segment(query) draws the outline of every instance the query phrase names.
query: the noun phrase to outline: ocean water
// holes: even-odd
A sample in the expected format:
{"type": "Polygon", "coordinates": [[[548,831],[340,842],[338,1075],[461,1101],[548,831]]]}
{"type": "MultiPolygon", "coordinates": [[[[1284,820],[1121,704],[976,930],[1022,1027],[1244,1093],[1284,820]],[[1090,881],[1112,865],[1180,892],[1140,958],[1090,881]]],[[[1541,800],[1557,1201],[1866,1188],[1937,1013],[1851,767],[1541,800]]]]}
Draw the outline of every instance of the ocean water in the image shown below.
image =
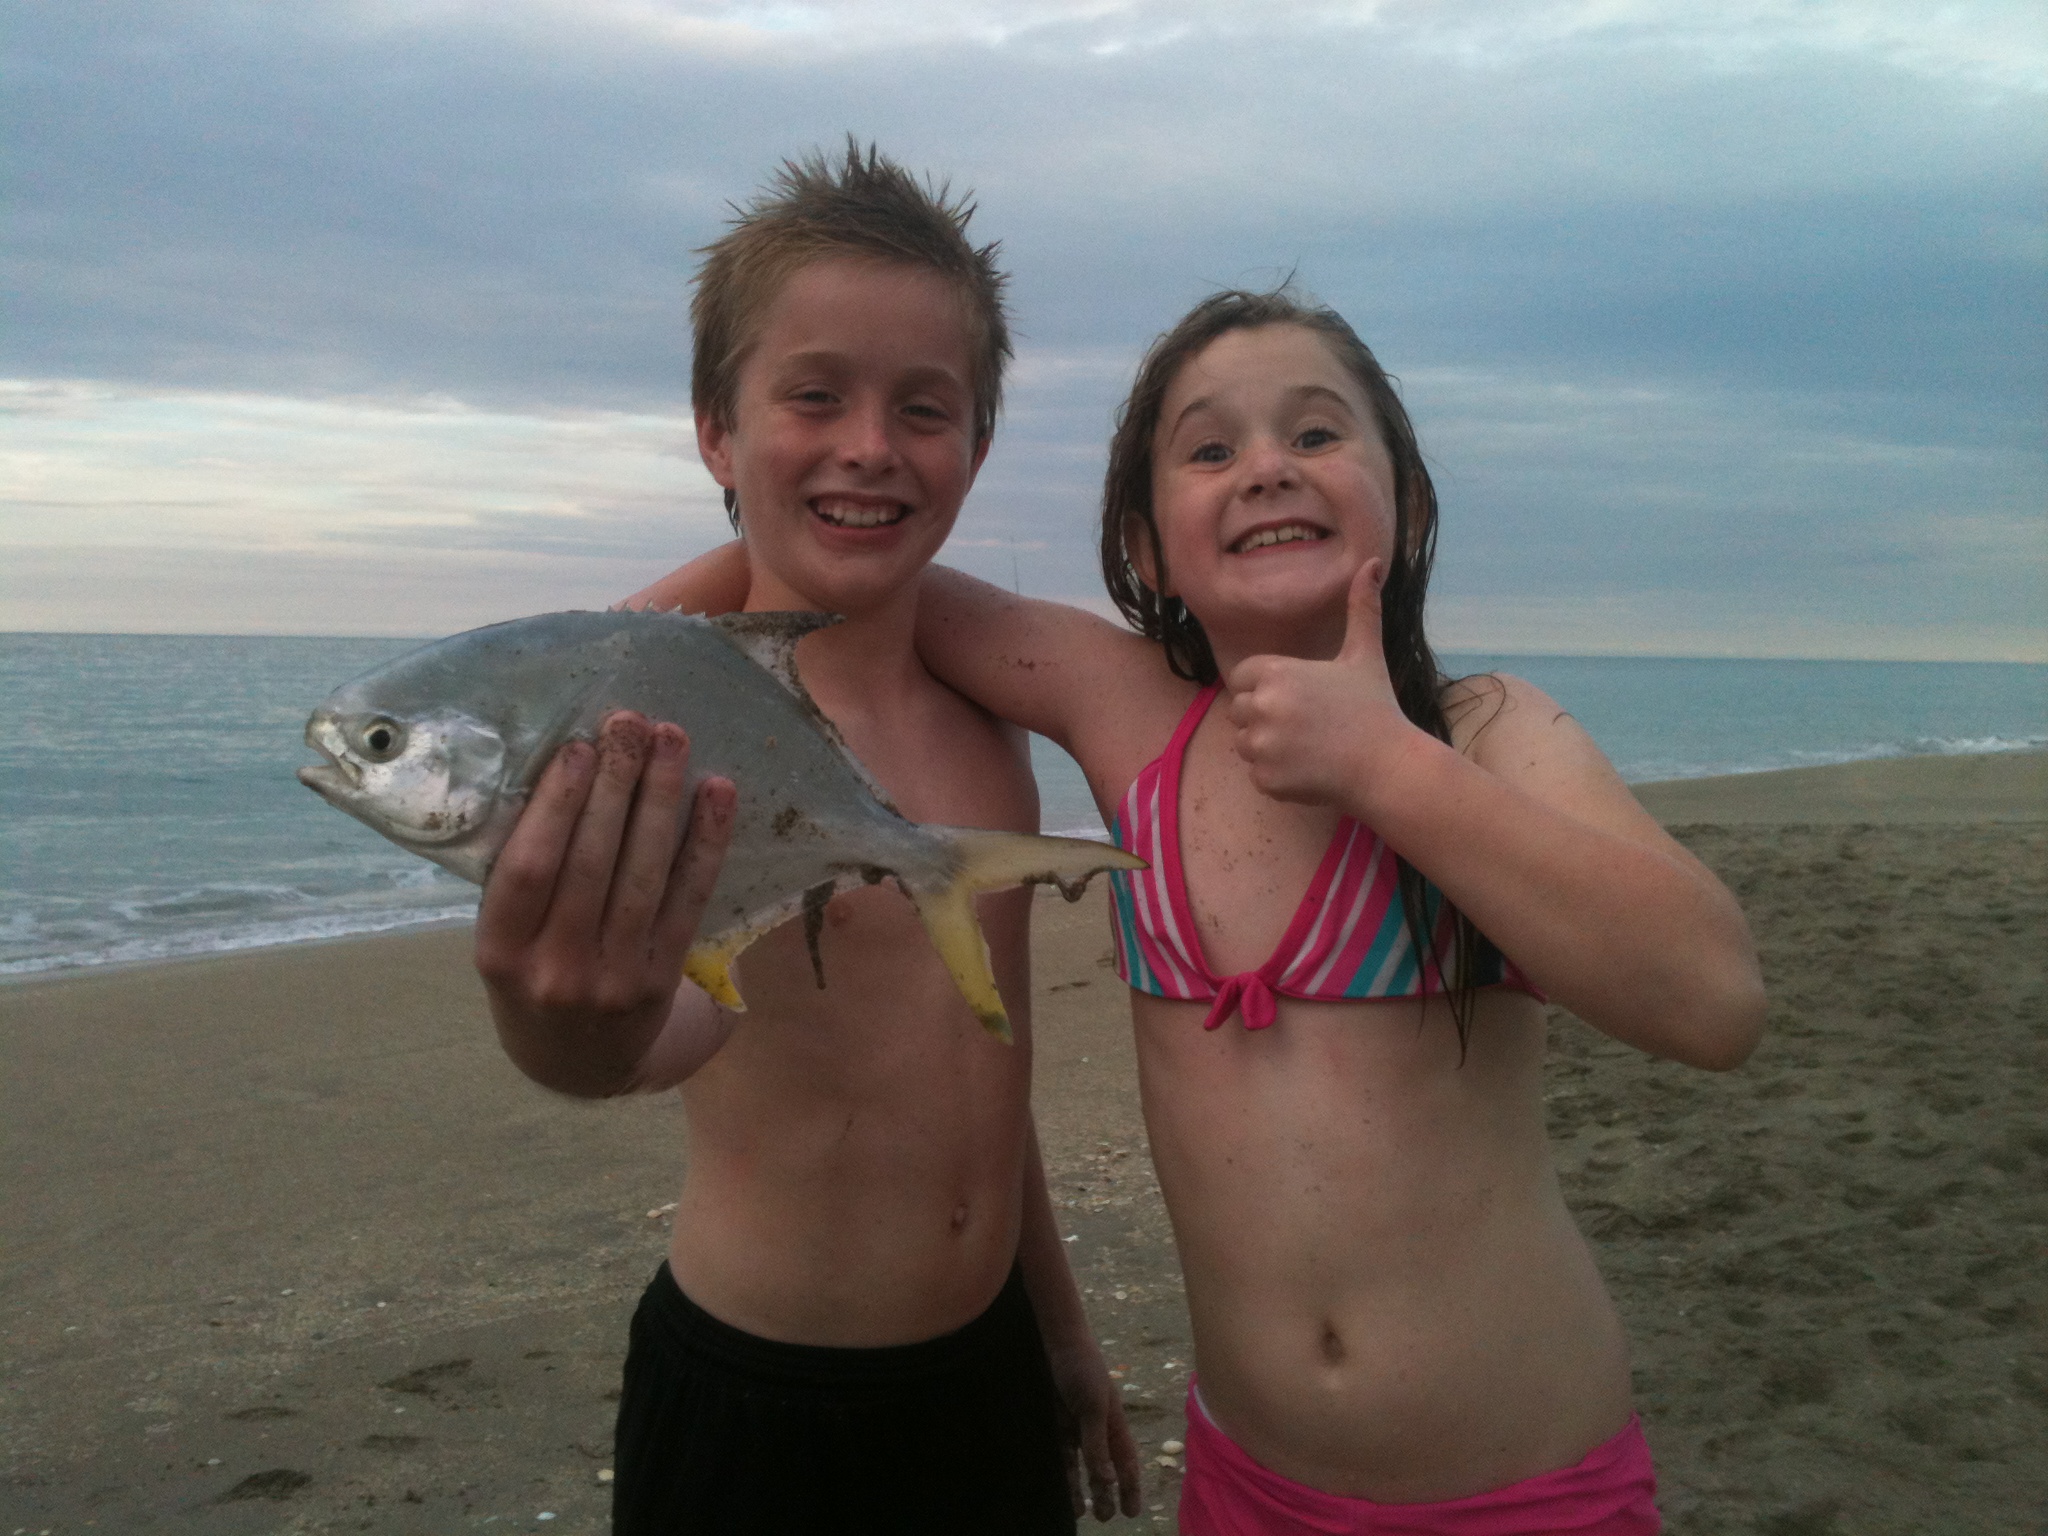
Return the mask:
{"type": "MultiPolygon", "coordinates": [[[[476,891],[324,805],[295,781],[294,768],[313,759],[300,738],[309,709],[337,684],[418,642],[402,640],[0,634],[0,954],[0,977],[253,947],[465,919],[474,914],[476,891]]],[[[1442,659],[1454,673],[1506,669],[1533,680],[1579,717],[1629,780],[1642,781],[1918,754],[2000,751],[2048,746],[2048,667],[1998,664],[1803,662],[1453,655],[1442,659]]],[[[1048,742],[1033,741],[1047,831],[1102,836],[1102,824],[1076,766],[1048,742]]]]}

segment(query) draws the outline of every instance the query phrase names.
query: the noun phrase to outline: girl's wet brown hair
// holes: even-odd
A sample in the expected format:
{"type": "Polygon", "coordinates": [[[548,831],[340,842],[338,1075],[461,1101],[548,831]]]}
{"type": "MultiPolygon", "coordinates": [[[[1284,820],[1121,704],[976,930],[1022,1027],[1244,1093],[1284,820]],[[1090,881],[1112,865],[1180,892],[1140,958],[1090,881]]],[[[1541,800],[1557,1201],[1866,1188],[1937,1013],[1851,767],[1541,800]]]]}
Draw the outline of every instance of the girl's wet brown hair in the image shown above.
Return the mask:
{"type": "MultiPolygon", "coordinates": [[[[1395,495],[1395,543],[1382,591],[1382,640],[1389,676],[1402,711],[1416,725],[1448,743],[1451,733],[1442,697],[1447,684],[1424,634],[1424,604],[1435,553],[1438,513],[1437,497],[1410,420],[1389,375],[1343,317],[1285,285],[1267,292],[1224,290],[1204,300],[1154,342],[1116,419],[1105,482],[1100,539],[1101,568],[1111,599],[1135,630],[1162,645],[1174,674],[1204,685],[1218,680],[1218,666],[1200,622],[1180,601],[1148,586],[1130,556],[1131,539],[1143,539],[1150,566],[1164,587],[1168,574],[1151,495],[1156,432],[1165,396],[1182,367],[1220,337],[1232,331],[1280,325],[1299,326],[1315,334],[1363,390],[1392,463],[1395,495]]],[[[1444,973],[1463,1051],[1468,1039],[1474,995],[1471,982],[1493,947],[1453,905],[1437,894],[1433,905],[1424,878],[1403,858],[1397,867],[1404,914],[1420,965],[1450,967],[1444,973]]]]}

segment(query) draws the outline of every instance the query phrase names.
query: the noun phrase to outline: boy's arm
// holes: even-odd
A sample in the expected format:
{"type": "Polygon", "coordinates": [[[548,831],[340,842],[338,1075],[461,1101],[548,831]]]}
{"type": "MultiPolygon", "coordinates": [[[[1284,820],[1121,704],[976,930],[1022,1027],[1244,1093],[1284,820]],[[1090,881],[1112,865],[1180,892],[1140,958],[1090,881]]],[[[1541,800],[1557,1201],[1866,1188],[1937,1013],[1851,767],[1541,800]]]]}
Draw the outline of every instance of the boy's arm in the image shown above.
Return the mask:
{"type": "Polygon", "coordinates": [[[744,541],[734,539],[691,560],[614,606],[631,611],[666,610],[717,615],[737,611],[744,606],[751,581],[744,541]]]}
{"type": "Polygon", "coordinates": [[[1477,729],[1460,731],[1464,752],[1409,723],[1394,698],[1379,643],[1379,595],[1371,561],[1352,588],[1349,636],[1331,663],[1255,656],[1230,675],[1238,747],[1261,789],[1279,798],[1335,805],[1372,828],[1422,872],[1552,998],[1604,1032],[1653,1053],[1707,1068],[1730,1069],[1746,1059],[1761,1036],[1766,1006],[1755,949],[1739,906],[1717,879],[1644,811],[1578,723],[1532,685],[1508,677],[1493,696],[1461,700],[1477,729]]]}
{"type": "Polygon", "coordinates": [[[1019,1260],[1066,1418],[1071,1452],[1077,1449],[1089,1483],[1090,1501],[1084,1504],[1075,1464],[1067,1462],[1077,1516],[1091,1505],[1097,1521],[1109,1521],[1119,1508],[1127,1518],[1139,1514],[1142,1494],[1137,1451],[1124,1414],[1121,1396],[1108,1377],[1106,1363],[1087,1319],[1053,1212],[1034,1123],[1029,1132],[1024,1178],[1019,1260]]]}
{"type": "Polygon", "coordinates": [[[736,796],[729,780],[707,779],[686,807],[688,744],[680,728],[618,713],[606,720],[595,745],[571,741],[553,759],[492,870],[476,924],[475,957],[503,1047],[520,1070],[545,1086],[580,1097],[605,1097],[672,1086],[690,1075],[725,1042],[734,1019],[682,977],[682,967],[729,842],[736,796]]]}

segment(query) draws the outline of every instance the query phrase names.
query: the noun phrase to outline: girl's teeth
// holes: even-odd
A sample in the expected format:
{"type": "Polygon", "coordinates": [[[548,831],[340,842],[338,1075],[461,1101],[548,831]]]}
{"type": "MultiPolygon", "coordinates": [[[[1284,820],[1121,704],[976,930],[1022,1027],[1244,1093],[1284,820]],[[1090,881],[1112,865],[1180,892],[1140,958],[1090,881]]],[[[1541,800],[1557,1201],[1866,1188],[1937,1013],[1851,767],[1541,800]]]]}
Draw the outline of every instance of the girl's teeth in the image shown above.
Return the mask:
{"type": "Polygon", "coordinates": [[[1287,527],[1263,529],[1247,537],[1239,546],[1241,550],[1249,550],[1287,542],[1313,540],[1321,537],[1320,531],[1296,525],[1287,527]]]}

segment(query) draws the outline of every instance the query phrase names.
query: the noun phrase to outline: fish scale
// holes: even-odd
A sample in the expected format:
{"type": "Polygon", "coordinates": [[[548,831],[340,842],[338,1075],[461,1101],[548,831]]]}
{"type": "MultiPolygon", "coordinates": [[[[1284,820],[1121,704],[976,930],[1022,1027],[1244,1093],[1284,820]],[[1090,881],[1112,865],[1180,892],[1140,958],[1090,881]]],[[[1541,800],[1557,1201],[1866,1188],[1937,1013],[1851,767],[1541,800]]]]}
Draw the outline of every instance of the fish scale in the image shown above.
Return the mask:
{"type": "Polygon", "coordinates": [[[1006,1041],[1010,1032],[971,899],[980,892],[1026,883],[1054,883],[1072,900],[1100,869],[1144,867],[1130,855],[1093,841],[920,824],[901,816],[800,683],[793,655],[798,639],[839,619],[815,613],[733,614],[711,619],[665,613],[567,612],[540,615],[458,634],[399,657],[340,687],[312,713],[305,739],[327,762],[298,770],[302,783],[403,847],[481,885],[547,762],[568,739],[591,739],[609,712],[627,710],[680,725],[691,739],[690,788],[709,775],[730,778],[739,790],[732,840],[685,965],[687,974],[724,1006],[744,1008],[729,971],[737,955],[767,931],[802,916],[819,986],[827,984],[816,940],[826,903],[838,892],[890,880],[911,900],[964,996],[986,1028],[1006,1041]]]}

